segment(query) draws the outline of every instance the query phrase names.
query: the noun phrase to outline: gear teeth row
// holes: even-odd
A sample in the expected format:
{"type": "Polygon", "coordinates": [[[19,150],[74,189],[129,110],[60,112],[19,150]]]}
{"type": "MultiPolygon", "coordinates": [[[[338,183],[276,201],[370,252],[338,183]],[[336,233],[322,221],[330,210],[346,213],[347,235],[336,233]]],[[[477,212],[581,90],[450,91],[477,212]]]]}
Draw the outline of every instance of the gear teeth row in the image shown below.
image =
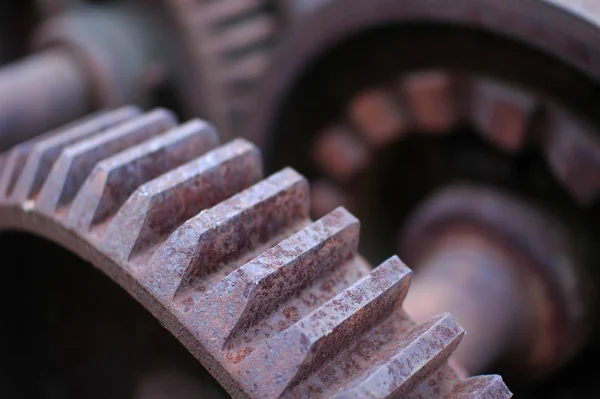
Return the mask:
{"type": "Polygon", "coordinates": [[[139,187],[124,205],[110,224],[106,235],[107,239],[103,244],[103,250],[122,264],[130,260],[136,265],[140,260],[140,256],[166,239],[175,229],[194,216],[258,182],[262,177],[262,162],[258,149],[244,140],[236,139],[230,143],[214,150],[139,187]],[[122,235],[121,231],[128,231],[132,234],[122,235]]]}
{"type": "Polygon", "coordinates": [[[402,75],[399,91],[397,81],[386,86],[369,88],[357,94],[348,104],[346,112],[340,121],[324,128],[317,136],[313,153],[316,162],[323,172],[339,185],[345,185],[367,168],[374,157],[373,152],[414,132],[434,135],[448,133],[457,127],[467,125],[474,126],[484,139],[507,153],[514,154],[526,148],[537,147],[545,156],[548,164],[559,181],[580,204],[590,207],[600,194],[600,143],[592,128],[549,100],[514,86],[485,77],[467,77],[439,71],[425,71],[402,75]]]}
{"type": "Polygon", "coordinates": [[[252,144],[239,139],[218,147],[218,138],[212,127],[197,119],[179,126],[171,112],[159,109],[142,115],[133,107],[103,113],[25,144],[0,157],[5,163],[0,182],[12,182],[17,189],[3,191],[0,215],[21,213],[25,229],[51,229],[38,234],[60,241],[64,236],[81,243],[73,244],[66,238],[62,244],[81,253],[121,284],[157,316],[232,393],[240,397],[274,398],[293,397],[406,397],[507,398],[511,395],[498,376],[461,380],[446,362],[464,333],[448,313],[422,325],[414,325],[401,308],[409,287],[411,271],[395,256],[373,270],[358,254],[359,221],[341,207],[313,223],[308,217],[310,191],[305,178],[289,168],[263,179],[260,153],[252,144]]]}
{"type": "Polygon", "coordinates": [[[53,165],[61,153],[63,149],[84,139],[93,137],[123,122],[141,114],[141,110],[134,107],[125,107],[112,112],[103,112],[90,118],[85,119],[80,123],[59,131],[58,134],[51,134],[51,136],[41,140],[35,144],[28,155],[21,177],[18,181],[12,198],[18,202],[31,199],[38,194],[53,165]]]}
{"type": "MultiPolygon", "coordinates": [[[[368,329],[390,314],[397,304],[401,303],[408,290],[410,271],[395,257],[377,269],[308,314],[287,329],[253,352],[241,365],[241,374],[250,376],[254,373],[258,373],[265,384],[259,387],[254,396],[276,397],[293,395],[293,389],[305,381],[309,384],[314,381],[306,379],[318,372],[325,363],[345,348],[352,347],[352,343],[368,329]],[[291,352],[288,348],[295,348],[291,352]],[[262,365],[257,367],[262,360],[262,365]]],[[[331,216],[339,218],[335,211],[331,216]]],[[[344,211],[346,217],[353,218],[344,211]]]]}
{"type": "Polygon", "coordinates": [[[252,53],[239,60],[233,65],[229,66],[223,70],[219,78],[223,84],[227,84],[228,82],[237,83],[251,82],[259,80],[267,67],[269,53],[265,50],[261,50],[252,53]]]}
{"type": "Polygon", "coordinates": [[[111,112],[100,112],[50,132],[18,146],[8,152],[0,181],[0,197],[15,202],[20,202],[31,199],[37,195],[53,166],[63,149],[86,138],[92,137],[131,118],[141,114],[141,110],[135,107],[128,106],[111,112]]]}
{"type": "Polygon", "coordinates": [[[535,113],[539,107],[538,100],[530,94],[513,87],[502,84],[489,80],[480,79],[472,81],[471,104],[473,124],[489,141],[500,148],[513,153],[519,151],[525,144],[527,134],[532,124],[535,113]]]}
{"type": "Polygon", "coordinates": [[[352,280],[369,272],[363,265],[354,263],[358,241],[358,221],[345,210],[341,209],[306,227],[250,261],[226,277],[205,296],[206,302],[201,305],[200,319],[220,314],[221,318],[218,324],[207,326],[217,334],[221,331],[227,332],[214,343],[215,348],[225,349],[225,358],[234,363],[238,363],[271,337],[275,336],[350,284],[352,280]],[[310,295],[302,295],[310,285],[310,295]]]}
{"type": "Polygon", "coordinates": [[[167,132],[97,163],[73,203],[66,224],[83,232],[88,231],[92,226],[103,222],[115,214],[135,190],[142,184],[162,174],[203,154],[218,145],[218,139],[214,130],[205,123],[195,120],[167,132]]]}
{"type": "Polygon", "coordinates": [[[240,50],[240,48],[249,47],[258,43],[273,34],[275,30],[275,24],[273,18],[268,16],[263,16],[249,20],[242,24],[236,26],[217,36],[206,42],[207,47],[205,51],[210,54],[230,54],[240,50]]]}
{"type": "Polygon", "coordinates": [[[96,164],[103,159],[124,150],[130,146],[140,143],[158,134],[163,133],[176,125],[176,119],[170,112],[159,109],[132,119],[118,126],[65,148],[55,163],[47,179],[40,192],[36,207],[39,211],[50,215],[72,202],[75,196],[96,164]]]}
{"type": "Polygon", "coordinates": [[[371,366],[360,375],[357,382],[350,383],[350,388],[333,397],[340,398],[362,398],[372,396],[373,391],[384,397],[404,397],[409,395],[423,380],[446,362],[451,353],[456,347],[464,334],[463,330],[449,314],[443,314],[423,324],[409,329],[406,336],[402,337],[393,349],[382,359],[375,360],[371,366]]]}
{"type": "Polygon", "coordinates": [[[148,264],[148,270],[142,277],[148,290],[164,300],[175,300],[183,303],[186,309],[194,305],[196,293],[205,291],[235,269],[273,245],[296,228],[298,222],[306,219],[308,212],[307,204],[308,184],[303,178],[291,169],[287,169],[266,179],[190,219],[169,237],[168,241],[159,248],[148,264]]]}

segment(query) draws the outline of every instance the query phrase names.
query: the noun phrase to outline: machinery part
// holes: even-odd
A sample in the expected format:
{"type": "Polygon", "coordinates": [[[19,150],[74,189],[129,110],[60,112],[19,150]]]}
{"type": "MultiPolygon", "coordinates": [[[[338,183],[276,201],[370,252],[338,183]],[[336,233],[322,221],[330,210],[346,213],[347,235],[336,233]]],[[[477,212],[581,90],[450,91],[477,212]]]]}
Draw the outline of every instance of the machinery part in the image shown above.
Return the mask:
{"type": "Polygon", "coordinates": [[[353,177],[360,174],[377,148],[404,137],[411,131],[438,133],[468,124],[477,128],[483,137],[507,152],[515,153],[535,145],[543,152],[556,177],[582,206],[591,206],[597,200],[600,190],[600,142],[594,133],[596,114],[586,103],[597,103],[598,97],[591,90],[599,79],[600,54],[597,50],[600,37],[593,6],[587,3],[576,6],[557,1],[536,0],[496,3],[488,0],[465,1],[451,7],[442,1],[399,3],[387,0],[378,0],[376,4],[361,0],[355,0],[350,3],[339,1],[321,2],[297,21],[277,54],[248,133],[250,138],[269,148],[269,152],[286,154],[304,152],[308,141],[316,142],[315,157],[320,162],[321,145],[331,147],[330,133],[335,132],[338,154],[322,164],[322,169],[343,181],[349,176],[337,176],[328,163],[341,158],[353,177]],[[357,157],[359,144],[346,145],[357,140],[362,143],[364,153],[357,157]],[[576,115],[565,105],[578,109],[576,115]],[[302,143],[295,136],[305,136],[302,143]],[[514,37],[527,44],[514,42],[514,37]],[[551,29],[546,21],[554,22],[551,29]]]}
{"type": "Polygon", "coordinates": [[[272,47],[279,31],[281,12],[279,2],[274,0],[170,0],[169,4],[173,11],[173,15],[181,29],[181,39],[192,62],[188,81],[184,82],[189,91],[186,98],[195,110],[202,110],[202,115],[206,114],[219,127],[222,134],[231,135],[245,123],[254,100],[254,93],[267,68],[272,47]]]}
{"type": "Polygon", "coordinates": [[[34,41],[37,52],[26,58],[4,67],[0,72],[0,100],[1,106],[0,123],[2,130],[0,145],[3,149],[81,116],[98,107],[115,105],[132,102],[146,104],[152,89],[161,83],[161,79],[152,76],[157,68],[174,68],[176,65],[167,65],[165,42],[153,32],[153,23],[151,15],[127,4],[101,7],[80,7],[45,21],[37,31],[34,41]]]}
{"type": "MultiPolygon", "coordinates": [[[[465,180],[514,192],[527,200],[556,211],[558,220],[573,218],[582,222],[572,230],[599,237],[600,149],[597,113],[588,104],[598,102],[600,23],[593,5],[539,0],[497,2],[484,0],[467,0],[450,4],[442,1],[332,0],[317,2],[295,2],[304,8],[277,52],[259,99],[247,136],[264,146],[269,168],[292,164],[318,184],[319,190],[312,213],[316,218],[342,202],[361,219],[366,239],[360,251],[375,260],[396,245],[395,235],[415,206],[441,186],[465,180]]],[[[532,368],[518,375],[544,377],[554,368],[543,362],[530,362],[532,368]]],[[[572,352],[567,348],[554,359],[553,366],[562,365],[572,352]]],[[[488,256],[494,256],[498,242],[482,243],[488,256]]],[[[511,259],[492,259],[498,267],[511,259]]],[[[471,368],[489,365],[491,357],[471,368]]],[[[561,274],[560,278],[566,284],[571,281],[561,274]]],[[[571,344],[581,343],[578,335],[571,344]]],[[[504,348],[502,341],[493,343],[504,348]]]]}
{"type": "Polygon", "coordinates": [[[5,148],[21,141],[23,135],[27,137],[38,132],[39,125],[46,126],[57,126],[88,112],[88,101],[89,93],[85,86],[86,77],[67,52],[59,50],[53,50],[27,58],[0,70],[0,93],[16,93],[10,96],[6,95],[0,96],[0,108],[5,116],[0,119],[2,134],[0,138],[0,148],[5,148]],[[32,82],[41,82],[36,90],[23,90],[24,87],[32,86],[32,82]],[[31,108],[30,104],[38,104],[39,108],[31,108]]]}
{"type": "Polygon", "coordinates": [[[5,272],[0,282],[0,299],[3,304],[3,328],[0,332],[0,397],[14,399],[78,399],[126,398],[130,399],[187,398],[225,399],[230,397],[191,354],[142,306],[99,270],[75,255],[53,243],[26,233],[4,232],[0,234],[0,249],[5,272]]]}
{"type": "Polygon", "coordinates": [[[416,326],[402,310],[402,302],[408,290],[411,272],[396,256],[389,259],[373,271],[357,253],[359,221],[341,207],[314,223],[308,217],[308,183],[301,175],[287,168],[263,180],[259,150],[241,138],[219,147],[213,127],[197,119],[178,126],[173,114],[161,108],[145,114],[132,106],[91,117],[18,146],[2,156],[3,170],[0,186],[0,230],[23,230],[56,242],[97,266],[141,303],[236,397],[399,397],[506,398],[512,396],[498,375],[460,379],[446,361],[465,333],[448,313],[416,326]]]}
{"type": "Polygon", "coordinates": [[[590,279],[584,272],[585,258],[572,234],[565,228],[534,208],[499,192],[472,187],[451,187],[433,196],[418,209],[405,226],[401,245],[401,253],[418,271],[405,307],[408,313],[418,321],[426,317],[430,312],[451,311],[471,333],[455,354],[454,361],[470,374],[477,373],[500,360],[511,363],[511,369],[530,370],[543,374],[562,365],[573,356],[583,343],[593,323],[593,297],[590,279]]]}
{"type": "Polygon", "coordinates": [[[129,103],[149,105],[165,87],[176,97],[186,114],[209,116],[227,133],[231,133],[232,120],[241,118],[256,81],[263,72],[276,29],[275,10],[265,2],[250,0],[216,1],[208,3],[172,0],[149,4],[137,1],[100,5],[84,5],[55,4],[49,8],[64,11],[48,12],[52,16],[37,30],[34,54],[0,71],[0,148],[4,149],[98,108],[113,107],[129,103]]]}

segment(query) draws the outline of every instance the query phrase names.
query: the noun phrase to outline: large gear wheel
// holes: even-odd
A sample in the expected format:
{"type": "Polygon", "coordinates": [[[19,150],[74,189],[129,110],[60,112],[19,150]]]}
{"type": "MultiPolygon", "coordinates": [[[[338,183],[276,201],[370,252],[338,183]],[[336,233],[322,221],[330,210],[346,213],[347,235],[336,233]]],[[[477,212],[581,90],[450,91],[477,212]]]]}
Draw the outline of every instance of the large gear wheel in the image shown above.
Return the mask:
{"type": "Polygon", "coordinates": [[[313,223],[308,217],[309,189],[305,178],[288,168],[263,179],[259,149],[241,138],[220,146],[214,128],[198,119],[179,125],[172,113],[161,108],[144,114],[132,106],[112,111],[102,112],[17,146],[0,157],[0,231],[21,230],[47,239],[87,260],[109,276],[152,313],[202,363],[233,396],[261,398],[296,397],[509,398],[511,394],[500,377],[491,375],[461,379],[446,361],[465,333],[448,313],[416,326],[401,308],[409,287],[411,271],[395,256],[373,270],[357,253],[359,221],[341,207],[313,223]]]}

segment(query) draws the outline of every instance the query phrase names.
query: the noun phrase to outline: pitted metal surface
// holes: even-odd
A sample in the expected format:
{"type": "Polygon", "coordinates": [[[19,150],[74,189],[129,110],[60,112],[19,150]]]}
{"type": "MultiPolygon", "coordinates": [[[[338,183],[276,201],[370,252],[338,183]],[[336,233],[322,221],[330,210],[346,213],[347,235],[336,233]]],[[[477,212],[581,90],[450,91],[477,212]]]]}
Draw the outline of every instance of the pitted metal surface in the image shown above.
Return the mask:
{"type": "Polygon", "coordinates": [[[395,256],[373,270],[357,253],[359,221],[342,207],[314,222],[309,219],[309,190],[307,180],[289,167],[263,179],[259,150],[241,138],[220,146],[213,127],[197,119],[180,125],[166,109],[143,114],[133,106],[100,114],[15,147],[3,156],[2,187],[0,194],[0,230],[24,230],[51,240],[90,261],[130,293],[171,331],[233,396],[263,398],[293,397],[450,398],[507,398],[512,396],[498,375],[462,379],[446,362],[465,332],[448,313],[417,325],[402,310],[402,302],[409,289],[411,271],[395,256]]]}

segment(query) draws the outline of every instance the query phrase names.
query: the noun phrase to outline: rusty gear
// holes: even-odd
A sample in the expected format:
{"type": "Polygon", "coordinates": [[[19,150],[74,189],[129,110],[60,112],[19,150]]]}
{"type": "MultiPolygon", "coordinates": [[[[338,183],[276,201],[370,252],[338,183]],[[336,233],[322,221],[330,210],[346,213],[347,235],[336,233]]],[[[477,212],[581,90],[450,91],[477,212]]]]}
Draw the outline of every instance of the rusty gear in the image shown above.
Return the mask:
{"type": "Polygon", "coordinates": [[[463,336],[463,330],[448,313],[416,326],[402,310],[402,302],[408,290],[411,272],[397,257],[392,257],[373,271],[357,253],[359,222],[342,207],[313,223],[308,217],[308,181],[290,168],[263,179],[260,152],[251,144],[241,138],[220,146],[214,128],[198,119],[179,125],[172,113],[160,108],[145,114],[130,106],[113,111],[103,112],[19,145],[0,157],[3,172],[0,181],[0,230],[24,230],[51,240],[83,257],[111,277],[165,325],[234,397],[306,397],[507,398],[512,396],[498,375],[460,379],[446,361],[463,336]]]}
{"type": "Polygon", "coordinates": [[[462,185],[449,187],[436,193],[414,212],[402,229],[400,253],[417,271],[405,308],[410,315],[417,320],[428,318],[427,313],[446,309],[464,323],[467,331],[473,332],[454,355],[454,360],[472,375],[490,365],[502,361],[510,364],[511,369],[530,376],[543,375],[567,363],[588,339],[595,317],[594,311],[595,303],[592,279],[585,266],[591,263],[586,257],[585,240],[570,226],[558,223],[556,218],[520,199],[493,189],[462,185]]]}

